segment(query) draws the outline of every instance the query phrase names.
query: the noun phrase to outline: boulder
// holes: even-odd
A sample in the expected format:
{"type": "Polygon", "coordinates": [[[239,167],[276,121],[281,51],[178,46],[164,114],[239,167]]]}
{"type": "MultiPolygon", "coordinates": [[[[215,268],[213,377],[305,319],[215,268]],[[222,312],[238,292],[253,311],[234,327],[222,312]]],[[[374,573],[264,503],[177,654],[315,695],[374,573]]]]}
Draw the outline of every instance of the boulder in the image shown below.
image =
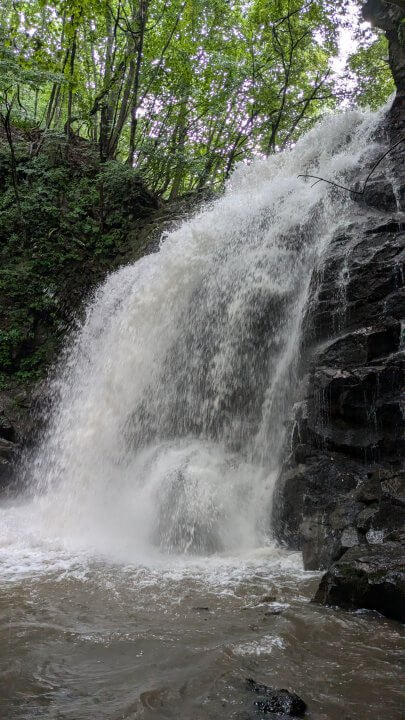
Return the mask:
{"type": "Polygon", "coordinates": [[[277,690],[263,684],[258,683],[250,678],[247,681],[247,689],[255,693],[260,696],[254,703],[254,704],[260,714],[277,714],[278,718],[281,715],[289,718],[294,717],[296,718],[304,716],[306,711],[306,704],[296,693],[283,689],[277,690]]]}
{"type": "Polygon", "coordinates": [[[402,543],[389,541],[372,547],[360,546],[355,546],[346,551],[338,561],[334,563],[323,577],[314,598],[314,602],[329,605],[337,605],[346,609],[366,608],[377,611],[396,620],[405,621],[405,548],[402,543]]]}

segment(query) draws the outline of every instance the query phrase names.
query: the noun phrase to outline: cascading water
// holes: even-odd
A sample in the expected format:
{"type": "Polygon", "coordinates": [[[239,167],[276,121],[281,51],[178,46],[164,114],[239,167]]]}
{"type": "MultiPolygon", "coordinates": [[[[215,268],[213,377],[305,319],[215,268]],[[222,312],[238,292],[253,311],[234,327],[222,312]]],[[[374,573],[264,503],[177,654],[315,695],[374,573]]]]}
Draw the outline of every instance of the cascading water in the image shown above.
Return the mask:
{"type": "Polygon", "coordinates": [[[55,400],[52,421],[34,459],[29,459],[28,472],[37,489],[34,509],[47,533],[71,538],[102,551],[113,551],[134,559],[155,548],[168,552],[223,552],[264,545],[271,534],[269,523],[272,488],[280,463],[284,439],[284,423],[296,389],[301,330],[312,272],[337,225],[350,207],[350,199],[320,183],[313,187],[296,176],[301,172],[312,172],[328,178],[350,178],[374,149],[372,138],[378,117],[354,112],[327,118],[290,151],[238,168],[222,197],[162,240],[159,251],[109,276],[88,307],[86,320],[65,357],[54,385],[55,400]]]}
{"type": "Polygon", "coordinates": [[[361,210],[347,195],[320,182],[315,187],[296,176],[304,171],[352,185],[369,159],[382,152],[374,136],[381,116],[352,112],[325,119],[291,150],[237,170],[222,197],[162,240],[160,251],[109,276],[90,304],[85,321],[65,352],[52,384],[53,408],[48,428],[36,452],[27,454],[21,470],[27,492],[0,502],[0,715],[8,720],[72,720],[190,720],[252,717],[254,696],[246,697],[244,678],[252,676],[274,686],[291,688],[308,701],[312,720],[341,720],[342,716],[402,719],[404,706],[399,696],[399,630],[383,621],[341,613],[309,603],[320,579],[303,570],[300,555],[276,546],[270,528],[272,489],[285,449],[285,421],[298,394],[304,317],[309,313],[322,258],[338,225],[346,227],[361,210]]]}

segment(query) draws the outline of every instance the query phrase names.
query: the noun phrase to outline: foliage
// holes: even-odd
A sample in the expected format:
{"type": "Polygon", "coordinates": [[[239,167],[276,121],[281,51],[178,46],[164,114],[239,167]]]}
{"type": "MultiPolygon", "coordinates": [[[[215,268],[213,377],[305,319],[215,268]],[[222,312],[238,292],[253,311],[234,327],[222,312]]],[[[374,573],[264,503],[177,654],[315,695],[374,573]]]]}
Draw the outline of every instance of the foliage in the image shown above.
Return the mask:
{"type": "Polygon", "coordinates": [[[362,42],[359,47],[358,51],[349,58],[349,68],[351,72],[351,78],[354,86],[353,101],[362,106],[366,106],[372,109],[376,109],[382,105],[395,90],[395,86],[389,66],[387,62],[388,50],[386,37],[382,34],[372,43],[362,42]]]}
{"type": "Polygon", "coordinates": [[[12,377],[24,383],[37,379],[53,355],[63,334],[70,325],[72,311],[104,276],[107,271],[127,259],[136,259],[143,249],[139,223],[158,206],[156,198],[148,192],[133,169],[116,161],[101,164],[96,152],[87,140],[77,140],[69,144],[63,135],[49,135],[40,155],[30,157],[30,130],[13,130],[19,191],[20,209],[16,203],[11,182],[10,153],[4,138],[0,137],[0,384],[5,387],[12,377]],[[25,234],[21,234],[20,211],[25,222],[25,234]]]}
{"type": "MultiPolygon", "coordinates": [[[[12,113],[12,119],[31,123],[43,132],[35,150],[38,154],[49,130],[85,137],[97,144],[101,160],[121,159],[135,165],[152,189],[167,198],[208,186],[220,187],[237,161],[280,150],[294,142],[302,131],[309,127],[320,113],[340,101],[345,93],[331,69],[341,28],[353,21],[353,0],[54,0],[0,0],[3,9],[0,31],[0,100],[12,113]]],[[[360,50],[349,61],[353,80],[348,94],[361,102],[375,104],[386,96],[391,87],[382,52],[383,40],[364,30],[360,50]],[[377,67],[377,77],[368,82],[377,67]]]]}
{"type": "Polygon", "coordinates": [[[355,13],[355,0],[53,0],[0,0],[0,383],[7,384],[13,375],[25,383],[39,377],[70,321],[70,312],[107,271],[127,259],[135,259],[142,251],[142,227],[157,204],[157,197],[170,200],[206,189],[221,189],[236,163],[289,147],[324,111],[342,102],[378,105],[386,100],[393,86],[386,59],[386,43],[382,35],[360,25],[355,13]],[[332,69],[342,32],[356,33],[358,48],[349,60],[345,85],[332,69]]]}

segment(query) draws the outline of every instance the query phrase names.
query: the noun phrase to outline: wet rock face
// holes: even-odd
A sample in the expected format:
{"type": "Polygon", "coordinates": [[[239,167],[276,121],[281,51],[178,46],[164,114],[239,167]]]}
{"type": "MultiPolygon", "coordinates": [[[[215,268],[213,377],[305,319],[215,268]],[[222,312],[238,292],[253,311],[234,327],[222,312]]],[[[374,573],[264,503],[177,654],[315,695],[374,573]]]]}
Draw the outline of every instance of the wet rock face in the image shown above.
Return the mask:
{"type": "Polygon", "coordinates": [[[291,451],[276,489],[273,520],[280,540],[289,547],[302,550],[305,568],[310,569],[328,569],[315,598],[319,602],[350,608],[365,607],[377,610],[397,619],[405,619],[398,609],[400,598],[404,607],[405,474],[403,467],[405,444],[403,322],[405,315],[404,261],[405,257],[405,214],[397,209],[394,214],[391,201],[392,184],[379,178],[375,193],[359,203],[358,220],[337,233],[331,244],[320,275],[313,281],[313,300],[305,322],[304,342],[310,369],[303,398],[294,409],[291,425],[291,451]]]}
{"type": "Polygon", "coordinates": [[[0,494],[4,491],[10,491],[14,488],[16,479],[16,472],[15,468],[24,436],[33,433],[34,421],[29,412],[34,396],[30,397],[28,393],[16,387],[13,391],[0,391],[0,494]]]}
{"type": "Polygon", "coordinates": [[[18,446],[17,441],[17,434],[9,409],[9,399],[4,392],[0,398],[0,492],[12,484],[14,473],[14,462],[16,458],[18,446]]]}
{"type": "Polygon", "coordinates": [[[401,544],[393,542],[387,542],[381,545],[368,547],[354,547],[348,550],[340,560],[333,564],[329,571],[324,575],[314,599],[315,602],[339,605],[344,608],[351,609],[360,607],[374,609],[392,618],[405,622],[405,581],[404,548],[401,544]]]}
{"type": "Polygon", "coordinates": [[[16,454],[16,444],[0,437],[0,491],[4,488],[10,486],[13,480],[14,472],[13,466],[16,454]]]}

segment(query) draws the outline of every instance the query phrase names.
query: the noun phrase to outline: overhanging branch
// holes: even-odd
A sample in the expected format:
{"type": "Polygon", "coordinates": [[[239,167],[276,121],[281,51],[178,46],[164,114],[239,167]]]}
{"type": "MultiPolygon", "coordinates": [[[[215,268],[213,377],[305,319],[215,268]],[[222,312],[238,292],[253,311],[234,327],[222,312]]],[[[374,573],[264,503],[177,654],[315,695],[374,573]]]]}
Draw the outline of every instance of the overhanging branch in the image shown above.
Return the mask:
{"type": "Polygon", "coordinates": [[[352,188],[347,187],[335,182],[322,177],[317,176],[309,174],[300,174],[296,177],[300,178],[299,177],[315,179],[316,181],[313,186],[320,182],[324,182],[338,188],[361,196],[364,195],[367,185],[371,177],[378,166],[381,162],[392,150],[405,141],[405,136],[404,136],[390,147],[377,161],[373,166],[366,179],[364,182],[362,190],[356,190],[352,188]]]}

